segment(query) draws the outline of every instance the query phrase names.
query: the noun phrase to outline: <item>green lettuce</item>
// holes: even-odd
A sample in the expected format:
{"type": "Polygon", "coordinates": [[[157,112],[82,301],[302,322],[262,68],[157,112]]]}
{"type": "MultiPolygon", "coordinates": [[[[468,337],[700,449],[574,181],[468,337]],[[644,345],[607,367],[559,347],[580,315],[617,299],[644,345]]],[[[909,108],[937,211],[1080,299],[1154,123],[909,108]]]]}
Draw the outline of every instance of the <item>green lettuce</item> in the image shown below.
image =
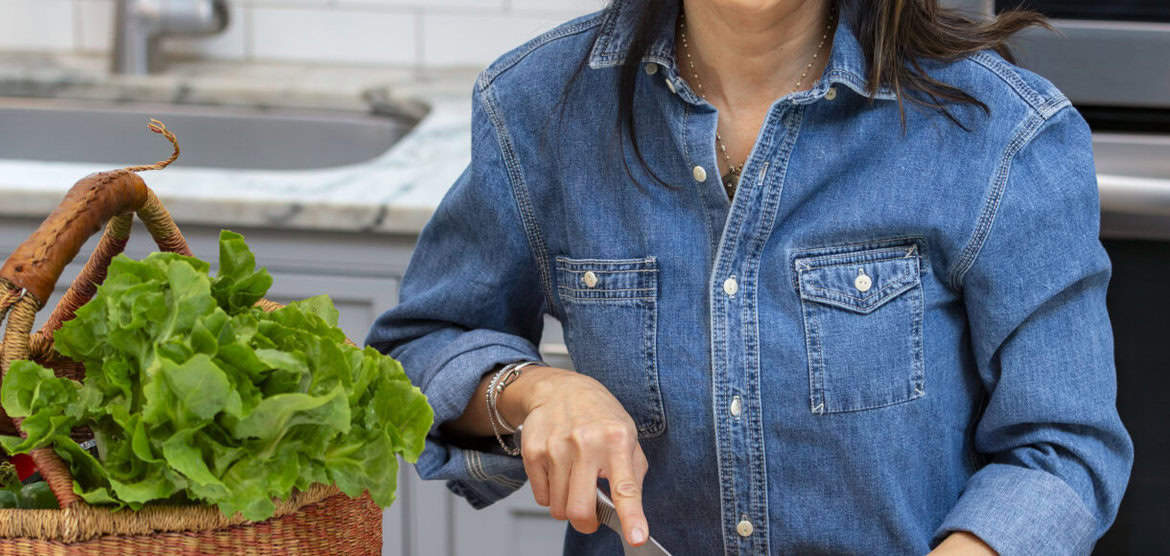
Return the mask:
{"type": "Polygon", "coordinates": [[[421,452],[434,415],[423,394],[411,384],[397,361],[370,348],[350,346],[338,325],[338,311],[327,296],[317,296],[268,313],[254,306],[272,284],[272,277],[256,263],[242,236],[226,230],[220,234],[218,273],[212,278],[207,262],[173,253],[155,253],[138,262],[120,254],[111,262],[108,275],[95,297],[55,334],[56,351],[86,365],[84,383],[54,376],[52,372],[30,361],[14,361],[0,388],[0,403],[11,417],[22,417],[27,438],[0,437],[0,445],[13,454],[52,444],[75,476],[74,491],[91,504],[116,504],[136,509],[151,501],[196,502],[216,505],[225,515],[241,514],[252,521],[272,517],[275,499],[317,483],[332,483],[353,498],[366,491],[384,508],[394,501],[398,455],[413,463],[421,452]],[[86,425],[93,430],[99,453],[96,457],[69,438],[70,429],[86,425]]]}

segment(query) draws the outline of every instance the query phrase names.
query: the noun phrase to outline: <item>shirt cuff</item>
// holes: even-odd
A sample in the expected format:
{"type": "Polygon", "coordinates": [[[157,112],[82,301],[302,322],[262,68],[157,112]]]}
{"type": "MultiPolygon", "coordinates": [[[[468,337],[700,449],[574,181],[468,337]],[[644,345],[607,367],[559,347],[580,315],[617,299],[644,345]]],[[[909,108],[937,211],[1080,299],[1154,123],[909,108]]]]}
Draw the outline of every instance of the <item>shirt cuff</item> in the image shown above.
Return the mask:
{"type": "Polygon", "coordinates": [[[460,479],[449,480],[446,485],[452,492],[465,498],[476,509],[482,509],[522,488],[527,479],[521,458],[499,454],[457,449],[461,453],[466,470],[472,478],[468,480],[460,479]]]}
{"type": "Polygon", "coordinates": [[[961,496],[934,535],[931,546],[937,546],[953,531],[966,531],[974,534],[1000,554],[1009,555],[1054,554],[1089,554],[1094,544],[1097,521],[1074,490],[1058,477],[1042,471],[1004,464],[989,464],[970,478],[961,496]]]}
{"type": "Polygon", "coordinates": [[[423,451],[415,465],[418,475],[424,479],[446,479],[451,490],[467,499],[475,508],[482,508],[508,495],[523,486],[526,476],[521,458],[457,446],[439,432],[439,425],[460,416],[466,408],[485,374],[497,365],[524,360],[540,360],[539,354],[530,342],[518,336],[482,329],[464,333],[448,348],[451,352],[439,358],[441,362],[437,371],[429,374],[429,380],[420,387],[435,411],[434,424],[423,451]]]}
{"type": "Polygon", "coordinates": [[[524,360],[540,360],[539,355],[532,343],[520,337],[504,333],[480,329],[461,334],[439,358],[438,370],[427,373],[429,380],[418,386],[427,397],[435,413],[433,432],[443,423],[461,416],[484,375],[496,365],[524,360]]]}

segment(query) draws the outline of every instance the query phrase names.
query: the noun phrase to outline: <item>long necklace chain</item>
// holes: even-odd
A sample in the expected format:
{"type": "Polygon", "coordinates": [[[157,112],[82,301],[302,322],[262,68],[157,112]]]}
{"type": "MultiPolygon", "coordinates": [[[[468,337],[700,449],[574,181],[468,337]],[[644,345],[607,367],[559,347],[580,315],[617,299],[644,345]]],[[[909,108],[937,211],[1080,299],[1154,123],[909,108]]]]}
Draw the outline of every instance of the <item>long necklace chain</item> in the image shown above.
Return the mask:
{"type": "MultiPolygon", "coordinates": [[[[738,180],[746,161],[739,166],[733,165],[721,136],[716,130],[716,142],[727,164],[728,172],[721,178],[730,199],[734,195],[738,180]]],[[[695,66],[687,40],[685,14],[680,11],[679,26],[679,38],[687,59],[688,64],[699,95],[706,101],[704,89],[695,66]]],[[[802,72],[791,91],[799,90],[809,71],[816,62],[829,35],[832,31],[836,12],[835,6],[826,24],[825,30],[813,56],[802,72]]]]}

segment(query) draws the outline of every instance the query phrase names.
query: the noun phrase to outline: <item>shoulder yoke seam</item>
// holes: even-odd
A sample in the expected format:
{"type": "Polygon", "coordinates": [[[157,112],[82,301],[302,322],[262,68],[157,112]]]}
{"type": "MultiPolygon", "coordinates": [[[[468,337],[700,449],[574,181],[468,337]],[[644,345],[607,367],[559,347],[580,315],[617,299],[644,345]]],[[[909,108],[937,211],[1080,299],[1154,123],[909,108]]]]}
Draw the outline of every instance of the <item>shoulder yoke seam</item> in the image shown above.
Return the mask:
{"type": "Polygon", "coordinates": [[[538,49],[556,40],[588,31],[600,25],[604,11],[599,11],[576,23],[566,23],[531,39],[502,57],[483,71],[477,80],[477,86],[480,91],[484,90],[492,84],[496,78],[538,49]]]}
{"type": "Polygon", "coordinates": [[[1030,85],[1007,63],[984,50],[969,57],[973,62],[982,66],[1005,82],[1037,114],[1045,121],[1070,102],[1063,94],[1045,96],[1030,85]]]}

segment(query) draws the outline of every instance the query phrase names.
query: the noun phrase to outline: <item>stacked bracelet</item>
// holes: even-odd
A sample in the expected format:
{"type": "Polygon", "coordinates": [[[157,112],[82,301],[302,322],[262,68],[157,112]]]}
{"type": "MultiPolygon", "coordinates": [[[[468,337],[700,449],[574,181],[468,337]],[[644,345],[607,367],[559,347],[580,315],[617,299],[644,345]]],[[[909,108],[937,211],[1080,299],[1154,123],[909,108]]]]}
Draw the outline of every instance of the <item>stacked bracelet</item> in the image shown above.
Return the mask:
{"type": "Polygon", "coordinates": [[[514,428],[506,422],[499,412],[497,402],[504,389],[518,378],[523,368],[532,365],[544,365],[543,361],[523,361],[508,364],[502,367],[491,378],[486,394],[486,399],[489,421],[497,440],[508,455],[520,455],[520,446],[509,446],[504,440],[500,429],[509,434],[517,432],[518,427],[514,428]]]}

